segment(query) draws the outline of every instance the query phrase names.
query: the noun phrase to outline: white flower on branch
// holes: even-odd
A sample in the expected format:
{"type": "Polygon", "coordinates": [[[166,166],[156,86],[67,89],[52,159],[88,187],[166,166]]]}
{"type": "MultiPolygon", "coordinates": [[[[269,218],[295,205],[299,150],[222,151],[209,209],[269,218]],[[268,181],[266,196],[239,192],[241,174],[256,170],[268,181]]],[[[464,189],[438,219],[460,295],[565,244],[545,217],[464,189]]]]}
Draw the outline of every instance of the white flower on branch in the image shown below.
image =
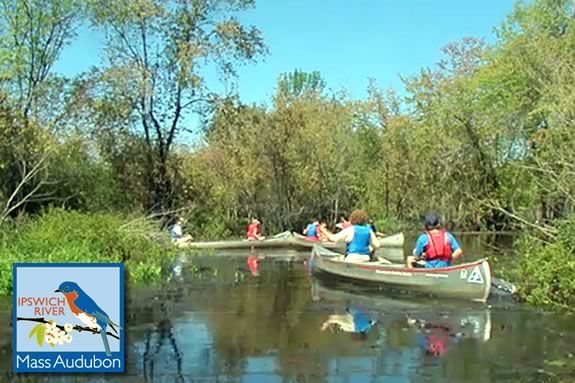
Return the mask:
{"type": "Polygon", "coordinates": [[[57,329],[52,331],[52,335],[56,341],[59,339],[60,335],[60,331],[57,329]]]}
{"type": "Polygon", "coordinates": [[[45,339],[46,342],[53,345],[55,344],[55,340],[53,336],[49,334],[46,334],[45,339]]]}
{"type": "MultiPolygon", "coordinates": [[[[73,338],[70,332],[74,330],[88,332],[96,335],[100,334],[101,330],[97,330],[92,327],[75,326],[69,323],[65,323],[63,326],[58,324],[52,320],[46,320],[43,318],[33,318],[17,317],[17,321],[23,321],[40,322],[39,326],[44,330],[44,341],[45,341],[53,346],[58,345],[63,345],[63,343],[72,343],[73,338]]],[[[120,340],[118,335],[111,332],[106,332],[107,336],[120,340]]],[[[96,322],[95,317],[93,322],[96,322]]]]}

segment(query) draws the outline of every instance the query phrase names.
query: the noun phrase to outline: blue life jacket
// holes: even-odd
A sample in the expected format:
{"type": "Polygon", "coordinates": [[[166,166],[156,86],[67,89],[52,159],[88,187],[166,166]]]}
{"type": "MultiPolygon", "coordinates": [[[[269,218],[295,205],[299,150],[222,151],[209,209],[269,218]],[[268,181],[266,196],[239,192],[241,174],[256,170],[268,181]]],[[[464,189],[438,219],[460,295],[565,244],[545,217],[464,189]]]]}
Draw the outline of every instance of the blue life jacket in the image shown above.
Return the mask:
{"type": "Polygon", "coordinates": [[[371,230],[370,226],[366,225],[354,225],[354,235],[352,241],[347,244],[347,249],[346,254],[353,254],[370,255],[370,251],[369,247],[371,235],[371,230]]]}
{"type": "Polygon", "coordinates": [[[317,237],[318,233],[317,232],[317,227],[315,224],[311,223],[312,224],[308,224],[307,228],[307,232],[306,236],[309,237],[317,237]]]}
{"type": "Polygon", "coordinates": [[[176,240],[181,237],[182,230],[181,225],[177,224],[174,224],[174,225],[170,227],[169,232],[170,237],[172,240],[176,240]]]}

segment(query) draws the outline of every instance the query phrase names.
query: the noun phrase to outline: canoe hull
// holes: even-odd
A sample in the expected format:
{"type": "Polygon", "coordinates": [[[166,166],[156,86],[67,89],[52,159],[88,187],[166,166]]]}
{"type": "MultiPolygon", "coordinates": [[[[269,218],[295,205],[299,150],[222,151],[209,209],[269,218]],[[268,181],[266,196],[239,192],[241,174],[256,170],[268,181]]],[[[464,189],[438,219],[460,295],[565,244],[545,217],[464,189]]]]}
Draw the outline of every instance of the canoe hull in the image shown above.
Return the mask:
{"type": "Polygon", "coordinates": [[[226,249],[230,250],[243,249],[268,248],[288,248],[292,246],[293,236],[291,232],[284,232],[264,240],[249,240],[245,239],[239,240],[210,241],[196,242],[190,242],[180,247],[199,249],[226,249]]]}
{"type": "MultiPolygon", "coordinates": [[[[208,241],[200,242],[190,242],[177,245],[184,248],[204,249],[215,249],[228,250],[251,249],[282,248],[288,248],[299,250],[310,250],[318,243],[310,241],[307,241],[304,236],[296,233],[284,232],[271,238],[259,241],[247,240],[208,241]]],[[[382,238],[381,241],[391,246],[380,251],[383,254],[375,253],[392,261],[400,261],[403,257],[403,252],[399,246],[403,245],[404,238],[402,232],[388,237],[382,238]]],[[[340,243],[322,242],[321,245],[328,249],[343,252],[345,251],[345,243],[340,243]]]]}
{"type": "Polygon", "coordinates": [[[311,266],[313,273],[325,273],[329,275],[362,283],[382,285],[436,296],[443,297],[485,302],[489,294],[491,283],[491,275],[489,265],[485,259],[474,262],[444,268],[432,269],[409,269],[399,264],[385,265],[377,262],[363,263],[354,263],[344,262],[339,255],[317,245],[312,251],[311,266]]]}
{"type": "Polygon", "coordinates": [[[197,242],[189,243],[181,247],[200,249],[241,249],[264,248],[287,248],[291,247],[291,240],[279,240],[277,241],[271,240],[253,241],[243,240],[237,240],[233,241],[215,241],[197,242]]]}
{"type": "MultiPolygon", "coordinates": [[[[295,237],[291,245],[298,250],[304,251],[313,249],[314,246],[318,245],[335,252],[343,254],[346,250],[346,246],[345,243],[321,242],[313,242],[295,237]]],[[[384,258],[392,262],[399,263],[404,262],[404,252],[402,247],[383,247],[376,249],[375,256],[384,258]]]]}
{"type": "MultiPolygon", "coordinates": [[[[318,242],[307,241],[304,236],[298,233],[293,233],[293,240],[295,245],[307,248],[313,248],[314,245],[319,244],[323,247],[327,249],[334,250],[345,250],[345,243],[324,242],[316,243],[318,242]]],[[[382,247],[397,248],[402,248],[404,244],[405,238],[403,233],[398,233],[393,235],[387,236],[379,239],[382,247]]]]}

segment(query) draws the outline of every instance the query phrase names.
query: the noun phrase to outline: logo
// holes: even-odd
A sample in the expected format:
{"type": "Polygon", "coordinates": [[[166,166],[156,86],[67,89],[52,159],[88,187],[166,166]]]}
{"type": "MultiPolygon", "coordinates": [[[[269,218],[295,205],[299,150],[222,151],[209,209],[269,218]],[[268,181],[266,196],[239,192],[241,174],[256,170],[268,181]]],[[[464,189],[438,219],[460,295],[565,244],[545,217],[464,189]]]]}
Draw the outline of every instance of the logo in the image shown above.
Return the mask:
{"type": "Polygon", "coordinates": [[[480,271],[479,266],[475,266],[475,267],[467,279],[467,282],[470,283],[483,284],[484,282],[484,280],[480,271]]]}
{"type": "Polygon", "coordinates": [[[61,264],[13,264],[13,372],[124,372],[124,271],[123,264],[114,263],[104,264],[65,263],[61,264]]]}

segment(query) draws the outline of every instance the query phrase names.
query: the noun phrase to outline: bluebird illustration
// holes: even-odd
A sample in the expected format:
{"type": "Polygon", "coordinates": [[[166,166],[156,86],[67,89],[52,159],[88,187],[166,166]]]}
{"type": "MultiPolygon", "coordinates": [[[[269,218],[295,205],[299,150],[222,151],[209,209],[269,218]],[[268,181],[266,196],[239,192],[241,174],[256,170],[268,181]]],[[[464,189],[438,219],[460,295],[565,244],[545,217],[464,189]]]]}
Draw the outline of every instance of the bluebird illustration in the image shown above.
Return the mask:
{"type": "Polygon", "coordinates": [[[60,284],[59,288],[54,292],[61,292],[65,297],[71,311],[80,321],[88,327],[95,330],[99,330],[105,347],[106,355],[111,356],[109,345],[106,333],[107,325],[117,334],[119,334],[115,327],[122,328],[113,322],[105,312],[74,282],[67,281],[60,284]]]}

